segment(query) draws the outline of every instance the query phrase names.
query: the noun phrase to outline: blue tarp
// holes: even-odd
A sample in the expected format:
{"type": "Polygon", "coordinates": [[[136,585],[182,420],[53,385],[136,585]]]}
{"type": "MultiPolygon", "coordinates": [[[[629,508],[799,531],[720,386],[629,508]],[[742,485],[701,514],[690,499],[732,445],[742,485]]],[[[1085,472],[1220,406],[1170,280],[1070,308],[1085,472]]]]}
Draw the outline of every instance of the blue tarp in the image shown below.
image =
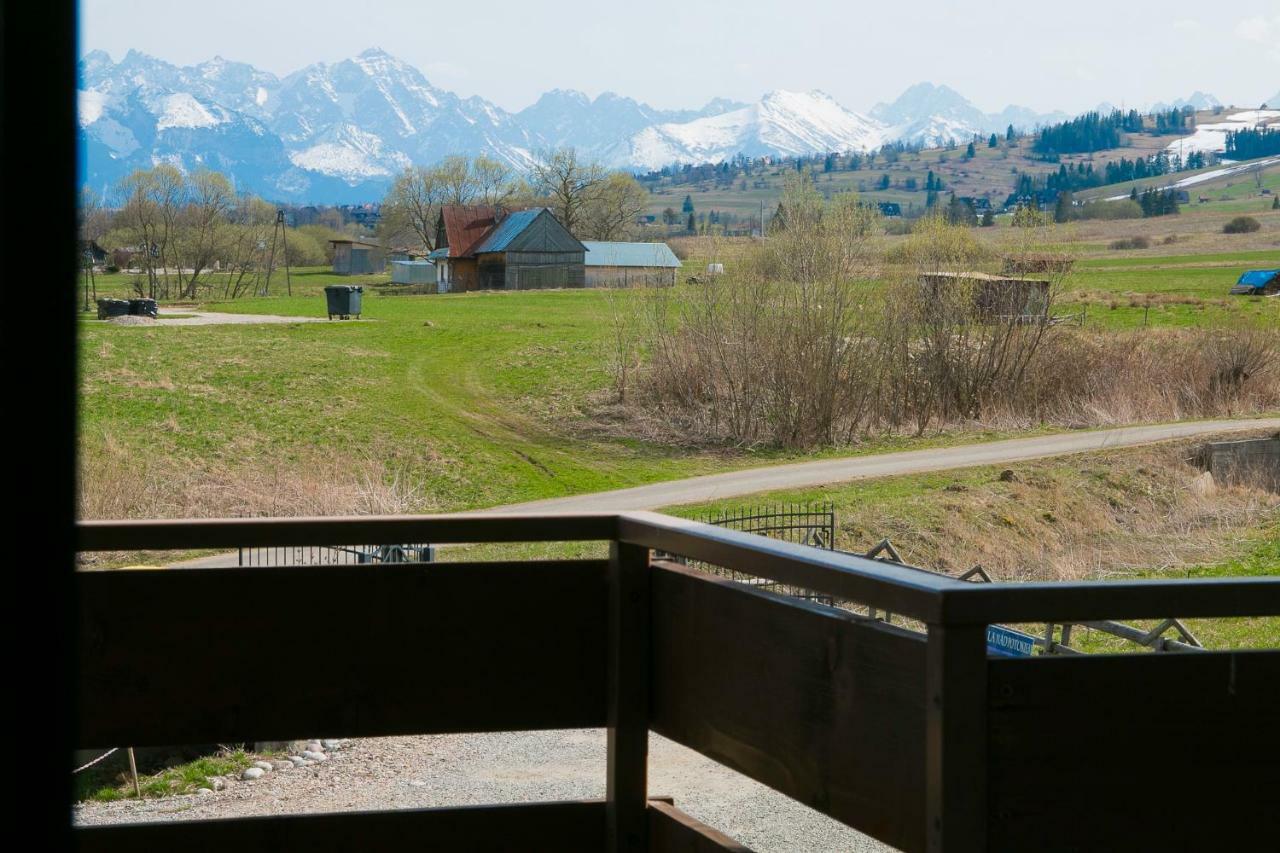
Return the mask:
{"type": "Polygon", "coordinates": [[[1257,289],[1261,289],[1274,280],[1280,277],[1280,269],[1272,269],[1270,270],[1252,270],[1244,272],[1236,284],[1243,285],[1257,289]]]}

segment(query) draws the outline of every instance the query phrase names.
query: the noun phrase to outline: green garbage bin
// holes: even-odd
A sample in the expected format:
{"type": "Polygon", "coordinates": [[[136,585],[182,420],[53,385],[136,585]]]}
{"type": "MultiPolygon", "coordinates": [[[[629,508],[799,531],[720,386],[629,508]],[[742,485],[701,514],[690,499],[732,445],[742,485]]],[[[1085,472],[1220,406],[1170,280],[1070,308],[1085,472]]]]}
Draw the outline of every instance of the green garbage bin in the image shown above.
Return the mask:
{"type": "Polygon", "coordinates": [[[359,318],[361,312],[362,286],[340,285],[325,286],[328,316],[331,321],[336,316],[342,319],[348,319],[353,316],[359,318]]]}
{"type": "Polygon", "coordinates": [[[98,314],[98,319],[103,320],[113,317],[126,316],[130,314],[130,302],[126,300],[110,298],[101,298],[97,300],[98,314]]]}

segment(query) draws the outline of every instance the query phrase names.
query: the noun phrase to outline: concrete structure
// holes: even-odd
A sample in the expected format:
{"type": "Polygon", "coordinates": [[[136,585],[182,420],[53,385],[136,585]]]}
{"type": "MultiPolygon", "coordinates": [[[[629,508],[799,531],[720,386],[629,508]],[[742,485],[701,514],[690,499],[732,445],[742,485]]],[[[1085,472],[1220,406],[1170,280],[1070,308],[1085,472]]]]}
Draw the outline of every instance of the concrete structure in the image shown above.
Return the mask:
{"type": "Polygon", "coordinates": [[[681,264],[666,243],[648,243],[583,241],[587,250],[585,258],[585,285],[589,287],[598,286],[625,286],[635,284],[674,284],[681,264]]]}
{"type": "Polygon", "coordinates": [[[926,292],[926,296],[939,304],[945,304],[944,291],[959,288],[966,289],[979,313],[990,318],[1022,317],[1029,320],[1044,317],[1047,313],[1050,288],[1050,281],[1002,275],[995,275],[979,272],[937,272],[920,275],[920,281],[926,292]]]}
{"type": "Polygon", "coordinates": [[[1201,467],[1212,475],[1215,482],[1221,485],[1245,485],[1280,493],[1280,433],[1267,438],[1208,443],[1201,448],[1198,461],[1201,467]]]}

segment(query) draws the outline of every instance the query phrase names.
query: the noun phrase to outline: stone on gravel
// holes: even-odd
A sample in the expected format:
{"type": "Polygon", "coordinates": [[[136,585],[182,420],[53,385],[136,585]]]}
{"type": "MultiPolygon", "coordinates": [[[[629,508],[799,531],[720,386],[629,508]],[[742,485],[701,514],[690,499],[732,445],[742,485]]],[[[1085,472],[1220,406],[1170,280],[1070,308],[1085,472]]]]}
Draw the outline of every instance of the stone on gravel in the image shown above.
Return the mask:
{"type": "Polygon", "coordinates": [[[259,768],[266,772],[271,772],[275,767],[269,762],[262,760],[254,761],[251,766],[259,768]]]}
{"type": "Polygon", "coordinates": [[[322,762],[327,760],[329,757],[322,752],[316,751],[308,750],[303,752],[302,757],[310,761],[317,762],[322,762]]]}
{"type": "Polygon", "coordinates": [[[336,739],[325,739],[321,741],[324,750],[331,751],[341,748],[342,742],[336,739]]]}
{"type": "Polygon", "coordinates": [[[316,740],[308,742],[304,750],[315,752],[322,752],[324,748],[320,741],[316,740]]]}
{"type": "Polygon", "coordinates": [[[214,791],[220,791],[226,789],[226,781],[220,777],[212,777],[209,781],[214,791]]]}
{"type": "Polygon", "coordinates": [[[263,776],[266,773],[260,767],[249,767],[244,770],[241,775],[241,778],[246,781],[255,780],[263,776]]]}
{"type": "Polygon", "coordinates": [[[304,758],[300,756],[290,756],[288,760],[295,767],[305,766],[310,763],[304,758]]]}

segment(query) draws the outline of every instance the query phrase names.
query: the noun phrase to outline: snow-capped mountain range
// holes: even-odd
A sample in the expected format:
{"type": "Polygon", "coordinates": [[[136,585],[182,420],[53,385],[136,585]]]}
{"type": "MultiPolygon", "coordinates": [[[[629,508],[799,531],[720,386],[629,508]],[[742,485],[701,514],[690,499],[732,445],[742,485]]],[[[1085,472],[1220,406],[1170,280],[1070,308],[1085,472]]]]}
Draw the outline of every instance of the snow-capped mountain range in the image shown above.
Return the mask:
{"type": "Polygon", "coordinates": [[[698,110],[662,110],[610,92],[592,99],[578,91],[553,90],[520,112],[511,113],[480,97],[464,98],[434,86],[414,67],[376,48],[339,62],[314,64],[283,77],[219,57],[193,66],[180,67],[132,50],[116,63],[103,51],[92,51],[81,60],[79,103],[84,184],[96,190],[108,189],[131,171],[167,161],[187,171],[205,166],[230,174],[239,187],[272,199],[326,203],[379,199],[397,172],[411,164],[430,164],[452,154],[484,154],[526,169],[540,150],[569,145],[614,167],[648,170],[674,164],[716,162],[738,155],[789,155],[870,150],[897,139],[931,146],[1003,130],[1010,124],[1022,129],[1068,117],[1013,106],[998,114],[984,114],[952,89],[927,83],[915,84],[891,104],[879,104],[867,115],[849,110],[823,92],[770,92],[751,105],[717,98],[698,110]]]}

